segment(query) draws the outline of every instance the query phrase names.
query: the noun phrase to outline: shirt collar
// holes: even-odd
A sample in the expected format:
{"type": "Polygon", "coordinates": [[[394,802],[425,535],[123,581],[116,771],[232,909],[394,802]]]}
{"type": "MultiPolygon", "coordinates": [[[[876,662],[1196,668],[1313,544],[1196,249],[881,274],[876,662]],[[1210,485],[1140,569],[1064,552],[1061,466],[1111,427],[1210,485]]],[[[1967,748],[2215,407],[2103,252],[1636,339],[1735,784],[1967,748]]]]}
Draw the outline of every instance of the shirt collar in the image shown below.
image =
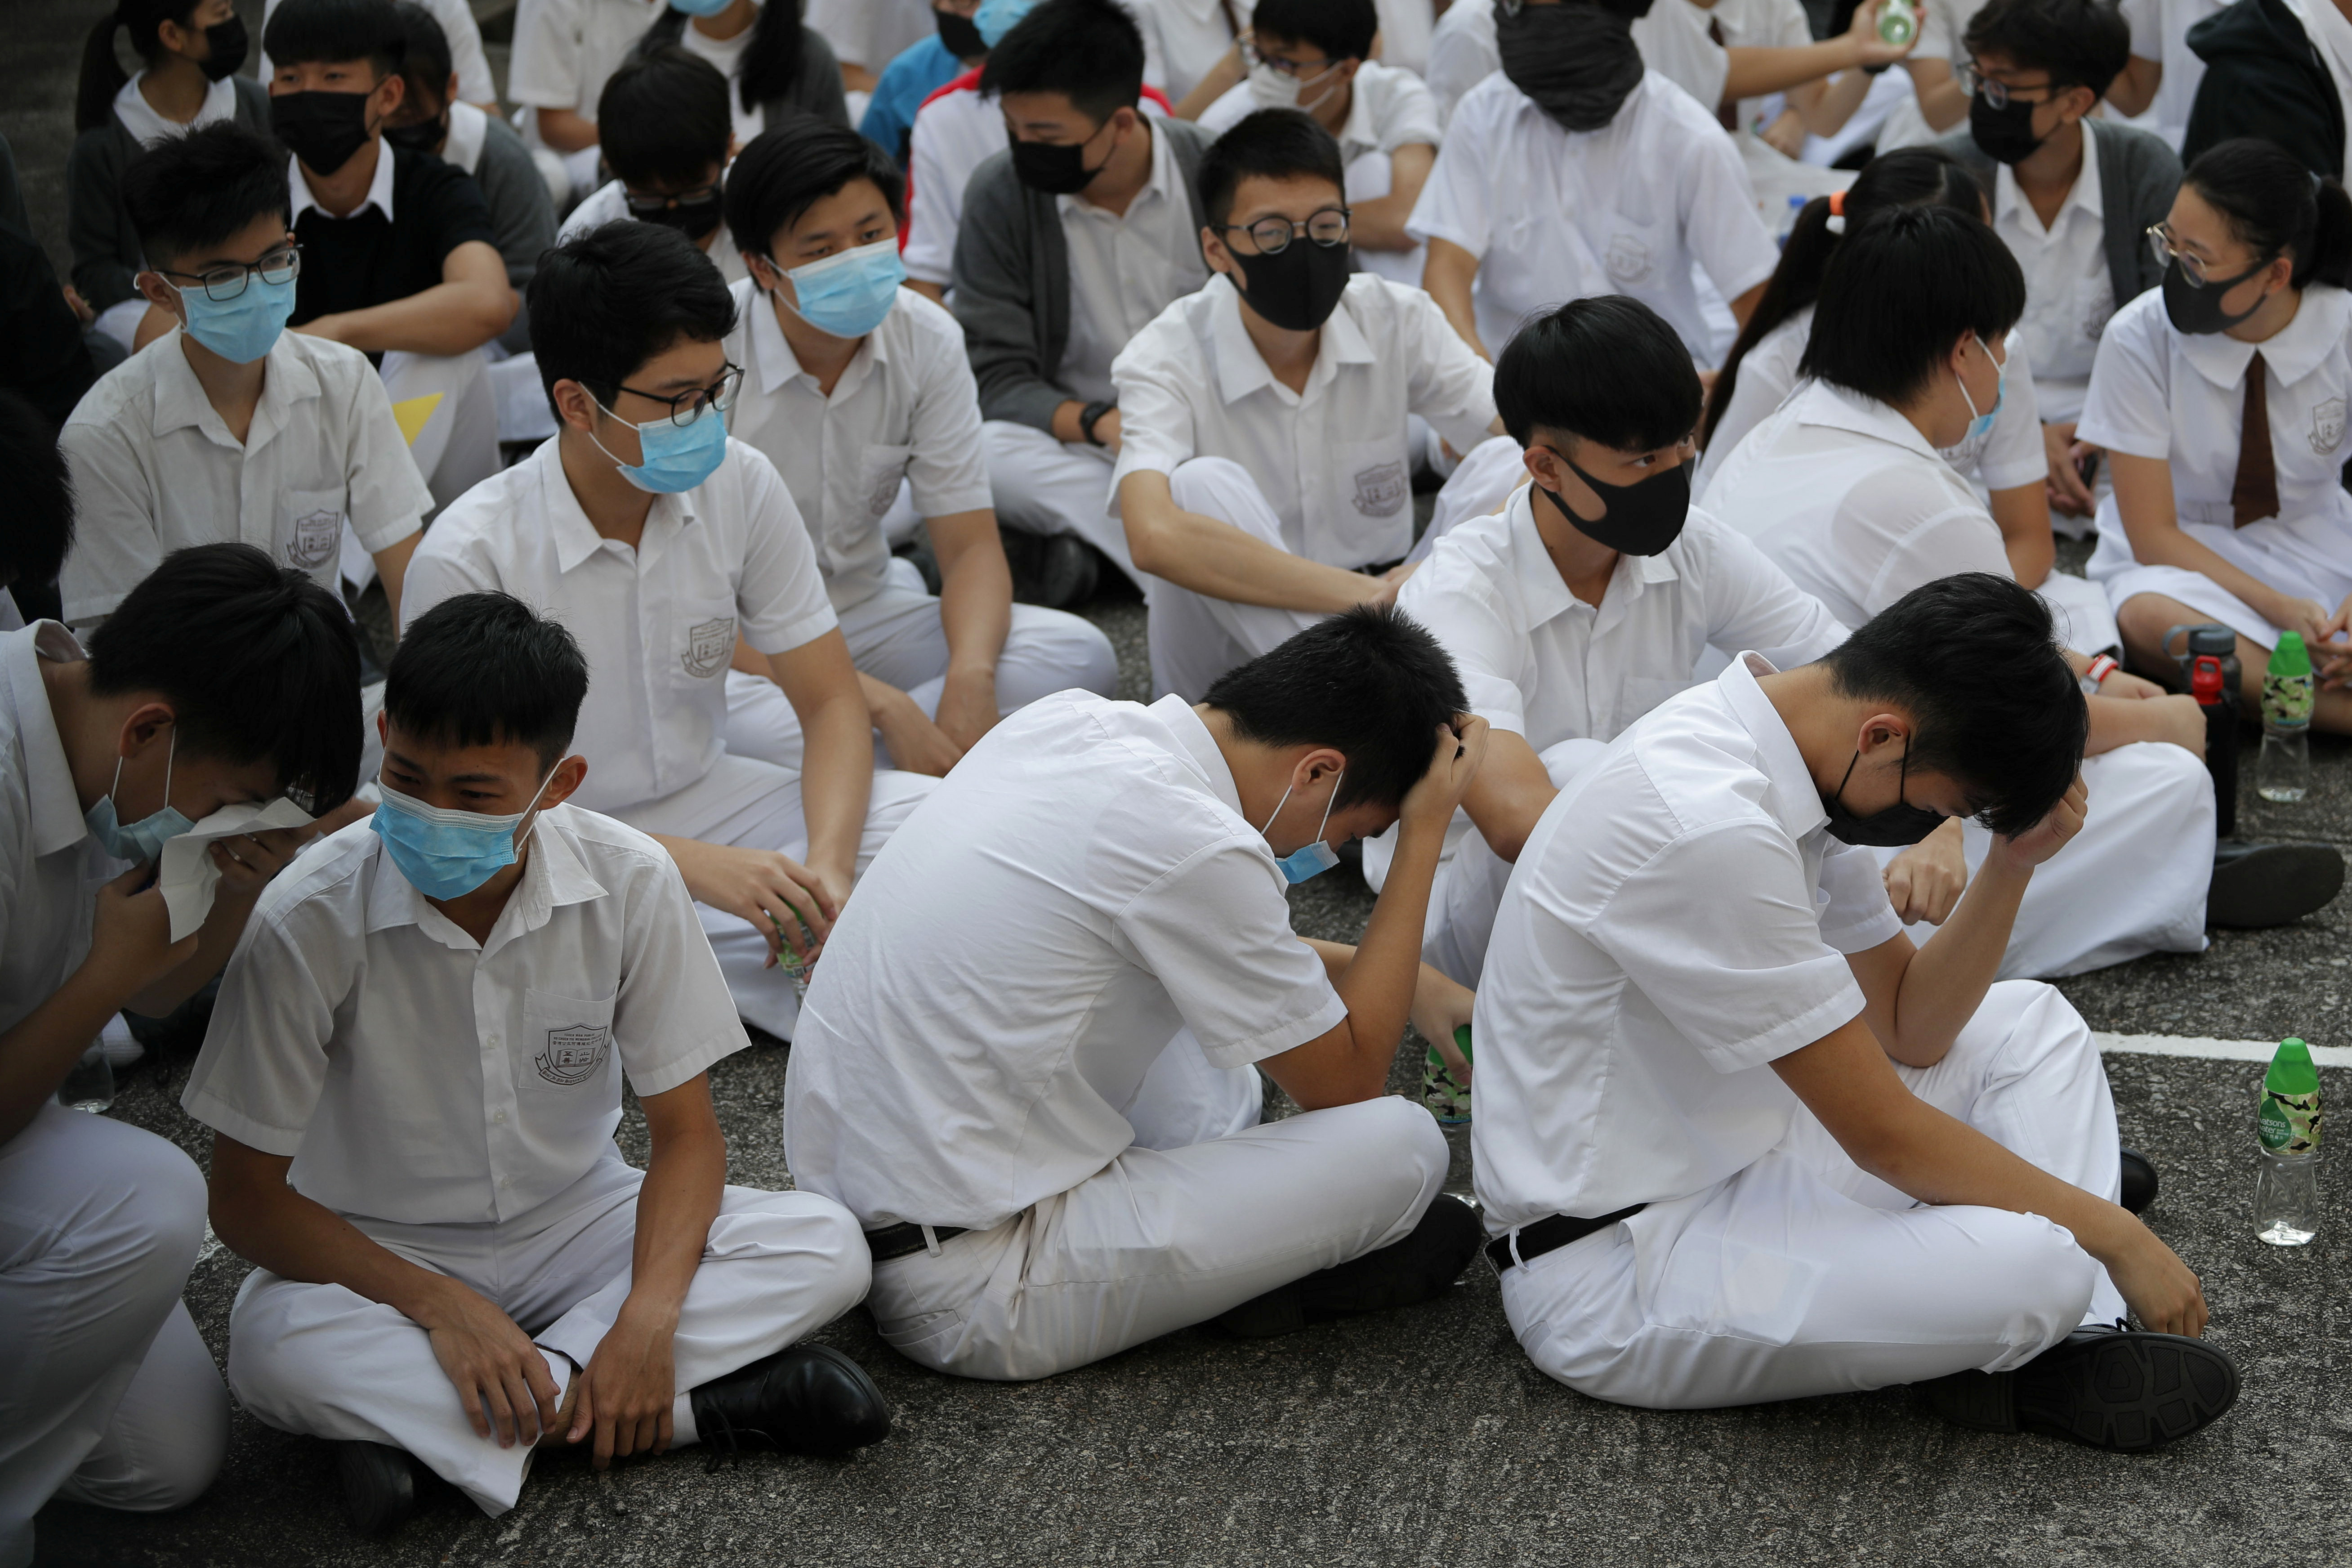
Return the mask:
{"type": "Polygon", "coordinates": [[[1848,431],[1895,445],[1938,462],[1944,459],[1906,416],[1881,401],[1819,381],[1803,383],[1794,395],[1797,423],[1848,431]]]}
{"type": "Polygon", "coordinates": [[[153,430],[157,437],[187,427],[196,427],[220,446],[248,450],[260,437],[285,426],[284,410],[292,404],[322,395],[316,373],[292,341],[292,333],[282,331],[267,354],[262,392],[245,443],[237,443],[210,402],[187,359],[184,344],[184,330],[174,326],[167,344],[157,348],[158,363],[153,388],[153,430]]]}
{"type": "MultiPolygon", "coordinates": [[[[551,812],[541,812],[531,823],[525,868],[482,950],[486,954],[545,924],[554,908],[604,898],[610,890],[594,878],[563,834],[545,830],[551,812]]],[[[379,844],[373,849],[378,863],[367,897],[364,931],[370,935],[402,925],[415,925],[449,947],[471,946],[470,939],[418,892],[379,844]]]]}
{"type": "Polygon", "coordinates": [[[1155,198],[1165,201],[1175,188],[1177,177],[1171,139],[1145,117],[1142,121],[1153,142],[1149,177],[1122,215],[1115,215],[1076,195],[1063,195],[1055,197],[1057,213],[1065,216],[1074,211],[1091,214],[1100,220],[1123,223],[1135,217],[1139,205],[1155,198]]]}
{"type": "Polygon", "coordinates": [[[1368,103],[1364,78],[1368,71],[1381,68],[1376,62],[1365,60],[1349,84],[1350,107],[1337,139],[1342,147],[1342,163],[1350,163],[1366,153],[1380,150],[1380,135],[1368,103]]]}
{"type": "MultiPolygon", "coordinates": [[[[1581,604],[1570,590],[1544,542],[1534,515],[1532,481],[1517,489],[1507,508],[1512,552],[1530,630],[1581,604]]],[[[1668,552],[1647,557],[1621,552],[1601,603],[1591,608],[1612,622],[1622,616],[1651,584],[1678,581],[1679,574],[1668,552]]]]}
{"type": "MultiPolygon", "coordinates": [[[[1228,274],[1217,273],[1202,287],[1210,300],[1210,336],[1219,394],[1229,405],[1258,390],[1276,385],[1271,371],[1243,322],[1241,296],[1228,274]]],[[[1377,363],[1372,348],[1350,313],[1345,295],[1320,330],[1316,360],[1307,384],[1310,392],[1331,379],[1339,364],[1370,364],[1377,363]]]]}
{"type": "Polygon", "coordinates": [[[1773,816],[1792,837],[1800,839],[1825,825],[1830,819],[1802,754],[1786,723],[1759,684],[1759,676],[1779,673],[1774,666],[1752,650],[1736,657],[1717,680],[1727,706],[1756,742],[1759,763],[1769,784],[1768,802],[1773,816]]]}
{"type": "MultiPolygon", "coordinates": [[[[585,514],[563,468],[561,455],[561,429],[557,435],[542,442],[531,459],[540,465],[539,479],[548,526],[555,545],[559,570],[567,574],[596,554],[606,542],[585,514]]],[[[651,545],[656,528],[672,517],[680,529],[695,521],[698,515],[692,491],[655,494],[640,544],[640,555],[651,545]]]]}
{"type": "Polygon", "coordinates": [[[58,622],[42,620],[0,637],[0,677],[8,688],[26,758],[35,854],[42,857],[71,846],[87,836],[89,831],[39,667],[44,658],[58,662],[76,662],[87,657],[71,633],[58,622]]]}
{"type": "MultiPolygon", "coordinates": [[[[394,148],[379,139],[376,166],[366,199],[344,218],[352,220],[362,216],[369,205],[375,205],[388,223],[394,219],[394,148]]],[[[299,159],[289,153],[289,176],[292,207],[289,223],[298,224],[307,210],[315,208],[331,218],[319,205],[301,172],[299,159]]]]}
{"type": "Polygon", "coordinates": [[[2297,312],[2286,327],[2263,342],[2249,342],[2223,333],[2174,334],[2189,362],[2204,378],[2227,390],[2242,383],[2252,356],[2259,350],[2271,372],[2285,385],[2299,381],[2341,347],[2352,325],[2352,292],[2326,285],[2314,284],[2305,287],[2297,312]]]}
{"type": "Polygon", "coordinates": [[[1153,702],[1147,710],[1162,721],[1188,755],[1211,792],[1239,816],[1244,816],[1236,784],[1220,747],[1194,708],[1180,695],[1171,694],[1153,702]]]}
{"type": "MultiPolygon", "coordinates": [[[[749,318],[751,344],[761,393],[772,395],[795,380],[806,375],[778,321],[776,302],[748,278],[735,287],[744,291],[739,300],[739,310],[749,318]]],[[[835,386],[835,396],[855,391],[875,366],[888,364],[888,354],[881,325],[865,336],[835,386]]]]}
{"type": "Polygon", "coordinates": [[[2084,212],[2092,222],[2104,226],[2105,216],[2092,120],[2079,121],[2083,135],[2082,165],[2069,192],[2046,231],[2022,192],[2011,165],[1999,165],[1997,173],[1995,201],[1996,222],[2013,222],[2032,232],[2055,235],[2072,212],[2084,212]]]}

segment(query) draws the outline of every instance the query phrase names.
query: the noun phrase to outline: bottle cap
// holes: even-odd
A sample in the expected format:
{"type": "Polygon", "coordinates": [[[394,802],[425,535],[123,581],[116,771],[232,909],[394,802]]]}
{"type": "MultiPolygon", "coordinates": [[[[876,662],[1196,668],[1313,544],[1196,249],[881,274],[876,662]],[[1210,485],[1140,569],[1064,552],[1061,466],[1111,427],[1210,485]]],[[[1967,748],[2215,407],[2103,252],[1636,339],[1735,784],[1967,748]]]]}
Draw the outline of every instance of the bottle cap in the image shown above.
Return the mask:
{"type": "Polygon", "coordinates": [[[2297,631],[2286,631],[2282,634],[2272,654],[2268,668],[2270,673],[2281,675],[2296,676],[2310,674],[2312,668],[2305,643],[2297,631]]]}
{"type": "Polygon", "coordinates": [[[1453,1034],[1454,1041],[1465,1061],[1474,1060],[1472,1050],[1472,1030],[1469,1025],[1456,1026],[1453,1034]]]}
{"type": "Polygon", "coordinates": [[[2317,1075],[2305,1041],[2292,1037],[2280,1044],[2266,1074],[2258,1111],[2258,1134],[2265,1151],[2298,1155],[2315,1153],[2320,1142],[2322,1114],[2317,1075]]]}
{"type": "Polygon", "coordinates": [[[2301,1095],[2315,1094],[2320,1087],[2315,1068],[2305,1042],[2299,1037],[2288,1037],[2277,1048],[2265,1078],[2265,1088],[2284,1093],[2301,1095]]]}

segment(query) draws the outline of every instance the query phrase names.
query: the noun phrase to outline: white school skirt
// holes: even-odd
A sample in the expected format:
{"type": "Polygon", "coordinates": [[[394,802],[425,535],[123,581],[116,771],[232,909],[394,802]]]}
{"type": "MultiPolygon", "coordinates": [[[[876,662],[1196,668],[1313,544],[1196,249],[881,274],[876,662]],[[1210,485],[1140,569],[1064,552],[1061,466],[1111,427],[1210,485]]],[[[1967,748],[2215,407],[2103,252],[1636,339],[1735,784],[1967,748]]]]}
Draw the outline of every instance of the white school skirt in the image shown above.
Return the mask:
{"type": "MultiPolygon", "coordinates": [[[[2231,525],[2229,503],[2180,501],[2178,511],[2184,531],[2253,577],[2281,593],[2314,600],[2332,614],[2352,593],[2352,495],[2331,489],[2314,510],[2292,518],[2263,519],[2240,530],[2231,525]]],[[[2185,568],[2139,563],[2134,557],[2112,493],[2102,500],[2098,514],[2098,543],[2086,568],[2087,576],[2104,585],[2117,614],[2130,598],[2153,593],[2182,603],[2265,648],[2275,647],[2282,629],[2212,579],[2185,568]]]]}

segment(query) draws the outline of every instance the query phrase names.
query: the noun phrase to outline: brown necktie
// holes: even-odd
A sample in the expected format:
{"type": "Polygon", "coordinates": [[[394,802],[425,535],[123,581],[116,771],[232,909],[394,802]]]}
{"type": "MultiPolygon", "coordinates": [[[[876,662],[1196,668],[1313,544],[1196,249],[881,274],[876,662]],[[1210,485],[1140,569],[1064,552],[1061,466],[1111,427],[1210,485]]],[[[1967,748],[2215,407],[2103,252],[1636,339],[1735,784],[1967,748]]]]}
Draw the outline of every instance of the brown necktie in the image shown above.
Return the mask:
{"type": "MultiPolygon", "coordinates": [[[[1738,103],[1727,96],[1718,105],[1717,115],[1719,124],[1727,131],[1736,132],[1738,129],[1738,103]]],[[[1710,16],[1708,22],[1708,37],[1715,45],[1727,49],[1726,36],[1718,19],[1710,16]]]]}
{"type": "Polygon", "coordinates": [[[2274,459],[2268,420],[2264,360],[2258,350],[2252,356],[2247,371],[2241,437],[2241,449],[2231,497],[2234,525],[2241,529],[2257,521],[2276,516],[2280,510],[2274,459]]]}

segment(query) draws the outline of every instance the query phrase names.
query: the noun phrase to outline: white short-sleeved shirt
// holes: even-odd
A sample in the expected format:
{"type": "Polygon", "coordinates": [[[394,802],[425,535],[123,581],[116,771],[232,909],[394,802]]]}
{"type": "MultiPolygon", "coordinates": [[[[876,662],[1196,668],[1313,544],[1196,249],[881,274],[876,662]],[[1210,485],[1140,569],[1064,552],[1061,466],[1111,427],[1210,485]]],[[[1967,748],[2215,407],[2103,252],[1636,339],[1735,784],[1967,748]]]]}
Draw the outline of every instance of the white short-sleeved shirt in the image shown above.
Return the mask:
{"type": "Polygon", "coordinates": [[[1398,594],[1398,607],[1426,626],[1454,658],[1471,710],[1497,729],[1520,734],[1538,752],[1573,737],[1609,741],[1687,685],[1707,646],[1756,649],[1783,666],[1811,662],[1843,642],[1848,631],[1745,538],[1696,508],[1676,542],[1656,556],[1622,555],[1599,605],[1585,605],[1570,592],[1538,531],[1530,488],[1521,488],[1501,513],[1466,520],[1450,531],[1398,594]]]}
{"type": "Polygon", "coordinates": [[[764,130],[764,105],[757,102],[746,107],[740,89],[742,63],[757,27],[748,26],[730,38],[719,39],[704,34],[689,22],[682,28],[678,41],[686,49],[714,65],[727,79],[731,124],[738,149],[747,145],[764,130]]]}
{"type": "MultiPolygon", "coordinates": [[[[1958,473],[1990,492],[2043,481],[2047,472],[2038,377],[2022,331],[2011,331],[2006,343],[2006,381],[1994,426],[1982,437],[1937,452],[1958,473]]],[[[1800,381],[1798,369],[1810,336],[1815,308],[1808,304],[1761,338],[1740,361],[1731,397],[1702,458],[1694,486],[1702,492],[1745,437],[1782,405],[1800,381]]]]}
{"type": "Polygon", "coordinates": [[[1124,1114],[1157,1055],[1187,1026],[1213,1066],[1241,1067],[1296,1047],[1334,1028],[1347,1015],[1318,956],[1292,933],[1284,881],[1264,837],[1243,817],[1237,788],[1213,736],[1192,708],[1172,695],[1147,707],[1070,690],[1045,697],[1008,717],[971,752],[877,857],[832,934],[801,1016],[785,1087],[785,1150],[798,1186],[841,1201],[868,1228],[903,1221],[982,1229],[1094,1175],[1133,1142],[1124,1114]]]}
{"type": "Polygon", "coordinates": [[[2039,397],[2043,417],[2061,422],[2079,416],[2101,336],[2117,307],[2106,257],[2102,189],[2095,148],[2095,121],[2080,121],[2084,141],[2081,171],[2052,224],[2045,227],[2006,164],[1997,167],[1993,227],[2020,264],[2027,284],[2027,303],[2022,323],[2036,349],[2039,397]]]}
{"type": "MultiPolygon", "coordinates": [[[[628,208],[626,189],[619,180],[613,180],[597,188],[566,216],[558,232],[557,243],[562,245],[614,221],[639,221],[628,208]]],[[[749,271],[737,243],[723,220],[700,247],[730,285],[748,279],[749,271]]]]}
{"type": "Polygon", "coordinates": [[[1113,363],[1131,340],[1171,303],[1199,289],[1211,275],[1202,254],[1188,187],[1169,136],[1154,132],[1150,177],[1121,215],[1069,194],[1055,197],[1067,247],[1071,296],[1067,342],[1057,373],[1060,384],[1081,401],[1119,401],[1113,388],[1113,363]]]}
{"type": "Polygon", "coordinates": [[[1444,238],[1480,258],[1474,298],[1480,336],[1496,354],[1528,314],[1569,300],[1621,291],[1649,304],[1669,321],[1696,355],[1708,356],[1711,334],[1691,277],[1695,259],[1725,299],[1735,300],[1772,275],[1778,254],[1759,218],[1738,149],[1707,110],[1653,68],[1608,125],[1591,132],[1568,132],[1501,74],[1490,76],[1462,100],[1407,228],[1414,239],[1444,238]]]}
{"type": "Polygon", "coordinates": [[[1904,416],[1881,402],[1811,381],[1748,437],[1707,486],[1701,504],[1749,539],[1843,624],[1857,628],[1916,587],[1962,572],[2011,574],[1999,529],[1978,497],[1904,416]]]}
{"type": "Polygon", "coordinates": [[[2164,73],[2151,110],[2157,132],[2178,151],[2183,141],[2197,89],[2204,71],[2204,61],[2187,46],[2186,34],[2191,26],[2223,8],[2225,0],[2120,0],[2120,10],[2130,29],[2130,54],[2159,64],[2164,73]]]}
{"type": "Polygon", "coordinates": [[[748,1042],[680,875],[666,850],[632,827],[565,804],[535,817],[522,874],[485,943],[479,944],[416,891],[393,863],[370,823],[354,823],[309,852],[265,891],[226,971],[207,1037],[181,1102],[194,1119],[264,1153],[292,1157],[290,1185],[335,1212],[408,1224],[473,1224],[508,1220],[557,1195],[610,1153],[622,1107],[622,1076],[641,1098],[679,1087],[748,1042]]]}
{"type": "MultiPolygon", "coordinates": [[[[467,0],[417,0],[440,26],[449,48],[452,73],[458,79],[457,99],[472,105],[496,104],[498,96],[477,20],[467,0]]],[[[284,0],[266,0],[262,27],[255,41],[257,45],[284,0]]],[[[260,55],[257,75],[265,85],[270,81],[274,71],[266,51],[260,55]]],[[[441,84],[434,84],[437,94],[441,84]]]]}
{"type": "Polygon", "coordinates": [[[825,38],[841,62],[864,66],[877,76],[905,49],[937,34],[936,15],[927,0],[806,0],[803,24],[825,38]]]}
{"type": "Polygon", "coordinates": [[[568,110],[593,123],[603,88],[661,12],[661,0],[520,0],[507,88],[513,101],[530,107],[568,110]]]}
{"type": "Polygon", "coordinates": [[[807,529],[775,468],[753,447],[733,439],[713,477],[690,491],[655,496],[637,550],[599,535],[582,509],[562,468],[560,437],[545,441],[530,458],[468,490],[441,514],[411,561],[402,597],[403,626],[446,598],[475,591],[501,590],[566,624],[587,654],[592,677],[572,747],[590,761],[589,775],[574,799],[593,810],[622,809],[667,797],[707,776],[725,752],[726,679],[739,634],[764,657],[798,647],[836,628],[807,529]]]}
{"type": "MultiPolygon", "coordinates": [[[[204,98],[194,117],[185,123],[167,120],[149,104],[140,88],[147,70],[143,69],[132,75],[115,94],[111,106],[115,117],[142,146],[169,136],[182,134],[208,124],[234,118],[237,98],[233,79],[224,78],[208,82],[204,98]]],[[[270,76],[265,67],[261,78],[266,85],[270,76]]]]}
{"type": "Polygon", "coordinates": [[[1229,458],[1247,469],[1279,520],[1285,544],[1294,554],[1347,569],[1402,557],[1413,543],[1407,415],[1418,414],[1460,451],[1485,439],[1495,418],[1491,366],[1473,354],[1425,292],[1361,272],[1352,277],[1322,332],[1303,394],[1276,382],[1243,323],[1239,293],[1224,275],[1167,308],[1120,355],[1114,373],[1122,416],[1122,444],[1113,478],[1111,512],[1118,516],[1118,486],[1138,470],[1169,473],[1195,456],[1229,458]]]}
{"type": "Polygon", "coordinates": [[[1247,30],[1255,0],[1128,0],[1127,7],[1135,17],[1160,66],[1164,89],[1171,102],[1182,100],[1235,42],[1236,29],[1247,30]]]}
{"type": "Polygon", "coordinates": [[[1737,1173],[1780,1142],[1799,1102],[1768,1064],[1825,1037],[1864,1012],[1864,997],[1845,957],[1887,942],[1901,931],[1871,852],[1831,838],[1822,798],[1790,732],[1757,681],[1773,667],[1752,654],[1737,658],[1716,683],[1682,693],[1631,729],[1551,803],[1523,849],[1497,914],[1474,1013],[1478,1052],[1472,1125],[1476,1188],[1492,1235],[1557,1214],[1589,1217],[1693,1194],[1737,1173]]]}
{"type": "Polygon", "coordinates": [[[827,398],[800,365],[783,334],[773,301],[748,280],[734,286],[738,324],[726,342],[727,355],[747,373],[729,423],[735,437],[766,454],[782,478],[811,535],[828,595],[836,612],[859,604],[883,586],[891,554],[880,522],[906,480],[919,516],[934,519],[992,506],[975,384],[958,322],[947,310],[908,289],[898,289],[887,316],[862,342],[827,398]]]}
{"type": "Polygon", "coordinates": [[[910,279],[944,287],[950,282],[964,190],[973,172],[988,158],[1008,147],[1009,137],[999,103],[969,85],[943,90],[918,108],[911,132],[908,223],[901,258],[910,279]]]}
{"type": "MultiPolygon", "coordinates": [[[[1434,99],[1427,86],[1414,74],[1373,61],[1364,61],[1353,79],[1349,113],[1338,134],[1343,163],[1351,166],[1367,153],[1391,153],[1401,147],[1417,143],[1436,147],[1442,142],[1443,131],[1434,99]]],[[[1246,79],[1214,100],[1198,120],[1202,130],[1212,136],[1221,135],[1259,107],[1246,79]]]]}
{"type": "MultiPolygon", "coordinates": [[[[1722,47],[1787,48],[1810,47],[1814,41],[1801,0],[1717,0],[1710,6],[1699,6],[1687,0],[1675,2],[1696,14],[1697,24],[1703,32],[1712,21],[1722,34],[1722,47]]],[[[1737,107],[1736,121],[1743,128],[1752,127],[1763,114],[1767,104],[1780,94],[1741,100],[1737,107]]]]}
{"type": "Polygon", "coordinates": [[[293,331],[281,332],[266,357],[263,387],[244,443],[235,439],[187,363],[182,330],[175,328],[100,380],[75,408],[59,437],[77,492],[78,531],[61,578],[64,614],[72,622],[106,615],[173,550],[200,543],[242,541],[335,592],[345,522],[372,553],[415,533],[434,500],[412,458],[378,374],[359,350],[293,331]]]}
{"type": "MultiPolygon", "coordinates": [[[[1687,4],[1657,4],[1632,24],[1632,34],[1646,68],[1675,82],[1711,113],[1720,100],[1728,77],[1728,55],[1707,33],[1707,12],[1687,4]]],[[[1468,91],[1499,68],[1500,60],[1492,4],[1451,5],[1433,28],[1427,79],[1444,121],[1449,124],[1456,107],[1468,91]]]]}
{"type": "Polygon", "coordinates": [[[1433,0],[1376,0],[1379,37],[1380,63],[1420,76],[1426,68],[1435,18],[1433,0]]]}

